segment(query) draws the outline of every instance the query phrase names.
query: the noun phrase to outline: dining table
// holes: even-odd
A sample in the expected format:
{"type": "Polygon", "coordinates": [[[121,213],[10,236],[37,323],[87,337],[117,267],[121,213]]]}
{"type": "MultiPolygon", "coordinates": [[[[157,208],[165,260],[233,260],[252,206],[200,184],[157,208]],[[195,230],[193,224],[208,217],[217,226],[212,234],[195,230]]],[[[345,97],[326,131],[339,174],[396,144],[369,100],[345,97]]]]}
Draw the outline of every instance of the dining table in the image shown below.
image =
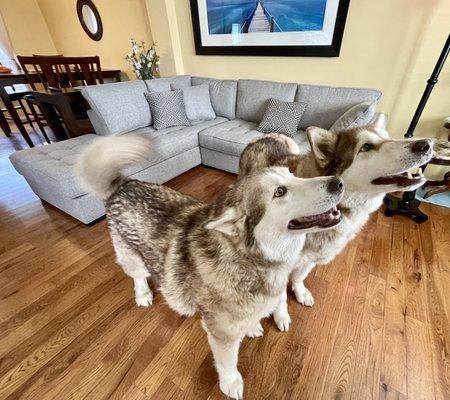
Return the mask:
{"type": "MultiPolygon", "coordinates": [[[[0,98],[22,136],[30,147],[35,147],[24,125],[21,118],[17,112],[13,103],[10,99],[9,94],[14,89],[14,85],[27,85],[31,83],[39,83],[39,78],[38,74],[30,74],[27,76],[23,71],[13,71],[9,73],[0,73],[0,98]]],[[[81,93],[75,89],[72,88],[63,89],[58,95],[50,98],[55,99],[58,97],[59,105],[64,103],[62,99],[65,95],[68,101],[61,108],[65,107],[75,98],[81,100],[81,93]]],[[[53,117],[52,121],[47,121],[51,130],[56,129],[55,136],[60,140],[68,137],[63,132],[61,126],[56,124],[55,115],[48,107],[44,106],[46,111],[42,110],[45,118],[46,114],[53,117]]],[[[117,82],[121,82],[121,71],[117,69],[102,69],[102,74],[104,79],[112,80],[117,82]]],[[[11,135],[11,128],[3,113],[0,111],[0,126],[7,136],[11,135]]],[[[36,91],[30,88],[25,89],[31,94],[36,91]]],[[[38,90],[35,92],[49,92],[46,90],[38,90]]],[[[74,133],[67,128],[69,132],[69,136],[74,133]]],[[[75,125],[71,124],[72,131],[75,125]]],[[[69,119],[69,124],[74,121],[69,119]]]]}

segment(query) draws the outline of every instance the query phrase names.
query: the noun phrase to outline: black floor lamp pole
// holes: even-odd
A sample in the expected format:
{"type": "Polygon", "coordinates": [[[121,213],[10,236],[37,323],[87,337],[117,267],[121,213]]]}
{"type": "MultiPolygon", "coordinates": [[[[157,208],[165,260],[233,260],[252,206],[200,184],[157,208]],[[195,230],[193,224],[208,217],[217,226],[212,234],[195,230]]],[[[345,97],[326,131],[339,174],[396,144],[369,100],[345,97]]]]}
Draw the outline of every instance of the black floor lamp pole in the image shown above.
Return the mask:
{"type": "MultiPolygon", "coordinates": [[[[412,191],[410,192],[405,192],[401,199],[391,195],[387,195],[384,201],[387,207],[385,211],[385,216],[392,216],[396,214],[402,214],[412,219],[418,223],[424,223],[428,218],[428,216],[420,211],[419,206],[421,202],[415,199],[416,191],[412,191]]],[[[450,52],[450,34],[449,34],[433,71],[428,81],[425,89],[410,124],[404,137],[409,138],[413,137],[414,131],[434,87],[437,82],[440,73],[450,52]]]]}

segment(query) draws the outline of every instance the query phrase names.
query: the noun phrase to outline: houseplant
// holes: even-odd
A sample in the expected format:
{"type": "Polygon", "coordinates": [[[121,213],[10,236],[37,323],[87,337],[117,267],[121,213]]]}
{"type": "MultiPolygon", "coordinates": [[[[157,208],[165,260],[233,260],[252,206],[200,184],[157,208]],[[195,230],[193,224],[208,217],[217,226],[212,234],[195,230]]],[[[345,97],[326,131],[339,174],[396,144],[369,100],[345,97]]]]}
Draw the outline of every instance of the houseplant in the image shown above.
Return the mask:
{"type": "Polygon", "coordinates": [[[130,53],[126,55],[125,59],[127,63],[135,73],[137,78],[143,80],[152,79],[159,76],[159,57],[156,52],[156,45],[154,42],[148,50],[146,47],[144,41],[138,42],[131,37],[130,41],[132,49],[130,53]]]}

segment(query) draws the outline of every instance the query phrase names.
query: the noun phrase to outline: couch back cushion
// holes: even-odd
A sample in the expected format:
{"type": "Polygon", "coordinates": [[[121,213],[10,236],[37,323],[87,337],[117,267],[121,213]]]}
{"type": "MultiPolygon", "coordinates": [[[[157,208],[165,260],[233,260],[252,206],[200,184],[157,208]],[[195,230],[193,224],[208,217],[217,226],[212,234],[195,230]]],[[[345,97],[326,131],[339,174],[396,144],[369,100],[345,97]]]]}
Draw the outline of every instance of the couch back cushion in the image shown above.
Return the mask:
{"type": "Polygon", "coordinates": [[[236,116],[236,103],[237,85],[237,81],[233,80],[221,80],[210,78],[196,77],[192,77],[191,80],[193,86],[208,84],[210,93],[211,103],[214,110],[217,116],[221,116],[230,119],[234,119],[236,116]]]}
{"type": "Polygon", "coordinates": [[[99,85],[87,86],[82,89],[82,94],[89,104],[97,120],[95,125],[104,127],[97,132],[99,135],[114,135],[151,125],[151,119],[150,108],[143,94],[148,90],[145,84],[142,80],[131,81],[99,85]]]}
{"type": "Polygon", "coordinates": [[[147,85],[149,91],[154,91],[159,92],[172,90],[171,89],[170,85],[173,84],[179,88],[191,86],[191,77],[187,75],[182,75],[180,76],[176,76],[170,77],[160,78],[149,80],[145,80],[145,84],[147,85]]]}
{"type": "Polygon", "coordinates": [[[330,129],[333,124],[348,110],[352,107],[362,102],[377,103],[381,96],[381,92],[375,89],[334,87],[311,85],[299,85],[295,97],[295,101],[306,104],[306,109],[300,121],[300,129],[304,130],[310,126],[317,126],[326,129],[330,129]]]}
{"type": "Polygon", "coordinates": [[[217,117],[212,107],[209,89],[209,85],[207,84],[185,87],[179,87],[175,84],[171,84],[171,90],[175,90],[179,89],[183,92],[184,104],[187,117],[191,121],[211,120],[217,117]]]}
{"type": "Polygon", "coordinates": [[[259,123],[263,117],[267,104],[267,100],[271,98],[283,101],[292,102],[294,101],[297,88],[297,84],[293,83],[282,83],[269,81],[251,80],[239,80],[238,83],[236,113],[237,118],[245,120],[259,123]]]}

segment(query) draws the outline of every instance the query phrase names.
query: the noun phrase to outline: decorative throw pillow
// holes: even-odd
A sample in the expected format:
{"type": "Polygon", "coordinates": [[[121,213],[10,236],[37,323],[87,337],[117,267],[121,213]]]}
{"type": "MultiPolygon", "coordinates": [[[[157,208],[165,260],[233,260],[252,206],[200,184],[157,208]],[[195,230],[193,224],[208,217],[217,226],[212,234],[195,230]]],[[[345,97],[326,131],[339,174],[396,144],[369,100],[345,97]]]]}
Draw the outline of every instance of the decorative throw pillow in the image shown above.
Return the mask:
{"type": "Polygon", "coordinates": [[[176,84],[171,84],[171,90],[182,90],[187,118],[191,121],[208,120],[216,119],[216,115],[212,107],[211,102],[209,89],[209,85],[207,84],[195,86],[184,87],[180,87],[176,84]]]}
{"type": "Polygon", "coordinates": [[[370,122],[375,114],[377,102],[363,102],[354,106],[349,109],[336,120],[333,124],[330,129],[334,131],[344,130],[366,125],[370,122]]]}
{"type": "Polygon", "coordinates": [[[285,102],[272,98],[267,101],[266,111],[257,129],[259,132],[266,133],[270,133],[275,132],[284,134],[292,138],[297,131],[300,120],[306,108],[305,104],[296,102],[285,102]]]}
{"type": "Polygon", "coordinates": [[[183,94],[181,90],[176,90],[170,91],[156,92],[146,92],[144,94],[149,104],[153,120],[153,127],[158,130],[174,126],[190,126],[190,122],[186,115],[185,107],[183,98],[183,94]]]}

